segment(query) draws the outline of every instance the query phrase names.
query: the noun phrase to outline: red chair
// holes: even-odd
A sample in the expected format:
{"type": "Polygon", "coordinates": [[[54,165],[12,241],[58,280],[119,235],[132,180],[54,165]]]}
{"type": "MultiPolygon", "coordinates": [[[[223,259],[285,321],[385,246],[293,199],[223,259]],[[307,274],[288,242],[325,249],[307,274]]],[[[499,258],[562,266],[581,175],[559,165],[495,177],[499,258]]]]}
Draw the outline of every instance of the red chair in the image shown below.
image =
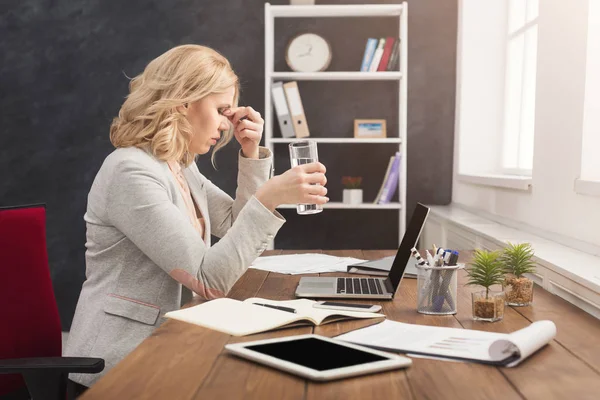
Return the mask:
{"type": "Polygon", "coordinates": [[[0,207],[0,307],[2,326],[0,330],[0,397],[10,394],[12,399],[18,393],[28,394],[35,399],[66,399],[67,394],[68,373],[98,373],[104,369],[104,359],[94,358],[62,357],[61,326],[49,270],[46,243],[46,221],[45,204],[13,207],[0,207]]]}

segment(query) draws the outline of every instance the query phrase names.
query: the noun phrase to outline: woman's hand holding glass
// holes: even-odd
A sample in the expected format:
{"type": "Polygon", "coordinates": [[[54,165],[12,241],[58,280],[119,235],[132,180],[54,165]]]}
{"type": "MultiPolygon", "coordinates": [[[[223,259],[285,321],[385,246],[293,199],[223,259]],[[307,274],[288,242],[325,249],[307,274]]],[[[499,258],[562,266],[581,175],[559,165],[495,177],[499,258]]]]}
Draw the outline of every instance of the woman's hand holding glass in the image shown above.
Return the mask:
{"type": "Polygon", "coordinates": [[[255,195],[258,200],[270,210],[274,211],[276,207],[282,204],[324,204],[328,202],[326,183],[327,179],[325,175],[326,169],[324,165],[319,162],[315,162],[307,164],[299,165],[288,170],[284,173],[273,177],[259,188],[255,195]]]}
{"type": "Polygon", "coordinates": [[[240,107],[227,109],[223,113],[230,121],[233,125],[234,129],[234,136],[241,146],[243,155],[247,158],[259,159],[259,144],[262,137],[264,126],[264,121],[259,113],[249,106],[247,107],[240,107]]]}

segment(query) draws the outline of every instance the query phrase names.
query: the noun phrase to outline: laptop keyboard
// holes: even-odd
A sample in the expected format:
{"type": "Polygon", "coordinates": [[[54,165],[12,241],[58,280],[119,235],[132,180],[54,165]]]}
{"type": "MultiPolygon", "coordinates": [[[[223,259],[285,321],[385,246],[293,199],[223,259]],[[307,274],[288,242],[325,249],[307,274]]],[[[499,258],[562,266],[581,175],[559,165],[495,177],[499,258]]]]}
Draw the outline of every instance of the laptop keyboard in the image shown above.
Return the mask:
{"type": "Polygon", "coordinates": [[[337,278],[337,293],[356,294],[383,294],[383,292],[380,281],[379,279],[369,278],[337,278]]]}

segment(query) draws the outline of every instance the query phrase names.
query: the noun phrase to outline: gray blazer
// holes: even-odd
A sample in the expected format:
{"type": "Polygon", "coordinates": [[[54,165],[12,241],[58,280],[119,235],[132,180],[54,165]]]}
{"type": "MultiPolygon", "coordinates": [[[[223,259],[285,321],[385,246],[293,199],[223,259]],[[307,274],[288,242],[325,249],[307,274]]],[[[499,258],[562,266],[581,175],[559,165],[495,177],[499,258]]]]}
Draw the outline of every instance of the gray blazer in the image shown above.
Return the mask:
{"type": "Polygon", "coordinates": [[[86,280],[83,284],[64,355],[69,356],[102,357],[107,365],[101,374],[70,374],[71,379],[89,387],[144,340],[163,321],[165,313],[180,308],[189,289],[209,299],[225,295],[255,258],[263,252],[285,221],[278,213],[272,213],[253,196],[259,186],[269,179],[272,168],[272,155],[268,149],[260,148],[260,159],[249,159],[239,156],[238,186],[234,200],[202,175],[194,163],[183,171],[192,195],[205,220],[204,239],[193,227],[179,187],[167,164],[158,160],[146,151],[134,147],[117,149],[106,158],[92,185],[84,218],[87,226],[86,241],[86,280]],[[210,246],[211,234],[221,238],[215,246],[210,246]]]}

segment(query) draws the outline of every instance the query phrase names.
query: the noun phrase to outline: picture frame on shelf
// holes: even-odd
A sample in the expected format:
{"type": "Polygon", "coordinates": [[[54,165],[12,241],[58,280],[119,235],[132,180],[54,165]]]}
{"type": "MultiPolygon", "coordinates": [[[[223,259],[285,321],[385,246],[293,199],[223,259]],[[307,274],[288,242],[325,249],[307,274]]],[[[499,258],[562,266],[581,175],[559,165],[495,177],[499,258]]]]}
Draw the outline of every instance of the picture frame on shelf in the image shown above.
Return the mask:
{"type": "Polygon", "coordinates": [[[360,139],[385,138],[387,137],[386,126],[386,119],[354,119],[354,137],[360,139]]]}

